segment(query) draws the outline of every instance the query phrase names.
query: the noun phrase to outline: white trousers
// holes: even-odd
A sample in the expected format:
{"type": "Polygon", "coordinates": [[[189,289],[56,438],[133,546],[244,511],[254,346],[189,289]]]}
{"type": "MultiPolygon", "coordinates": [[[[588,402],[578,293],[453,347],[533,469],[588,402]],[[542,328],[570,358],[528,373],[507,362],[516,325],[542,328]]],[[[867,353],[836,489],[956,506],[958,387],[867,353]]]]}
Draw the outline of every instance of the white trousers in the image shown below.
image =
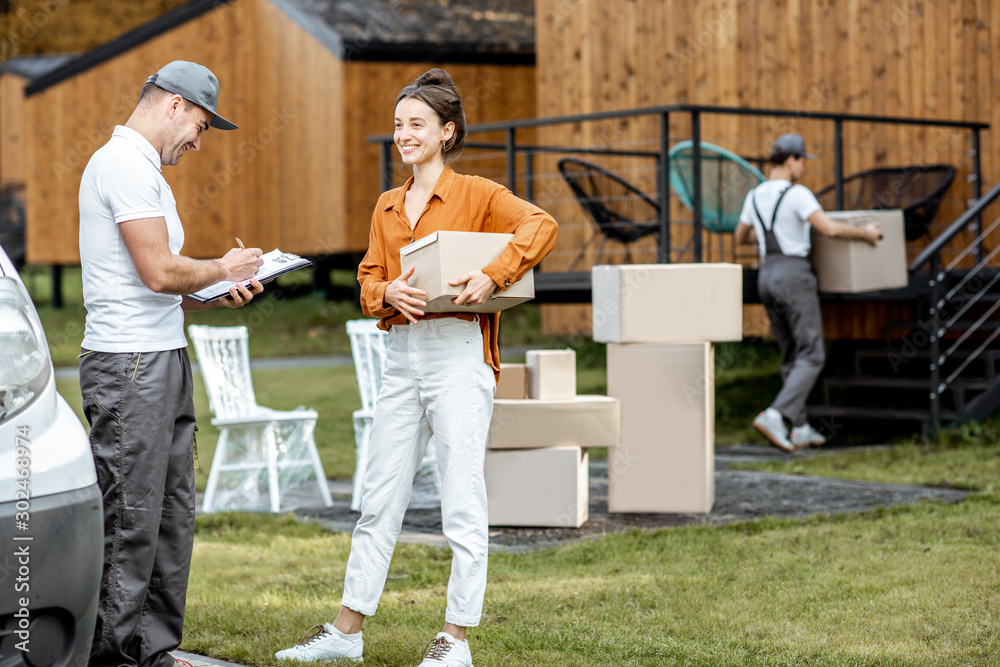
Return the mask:
{"type": "Polygon", "coordinates": [[[453,552],[445,622],[472,628],[480,623],[487,578],[488,544],[488,518],[484,466],[486,442],[492,414],[495,385],[493,371],[484,360],[482,335],[478,323],[447,318],[420,321],[417,325],[392,326],[388,337],[386,362],[374,417],[363,486],[361,516],[353,532],[342,605],[367,616],[375,614],[387,577],[390,561],[409,499],[414,476],[432,434],[435,439],[441,483],[442,530],[453,552]]]}

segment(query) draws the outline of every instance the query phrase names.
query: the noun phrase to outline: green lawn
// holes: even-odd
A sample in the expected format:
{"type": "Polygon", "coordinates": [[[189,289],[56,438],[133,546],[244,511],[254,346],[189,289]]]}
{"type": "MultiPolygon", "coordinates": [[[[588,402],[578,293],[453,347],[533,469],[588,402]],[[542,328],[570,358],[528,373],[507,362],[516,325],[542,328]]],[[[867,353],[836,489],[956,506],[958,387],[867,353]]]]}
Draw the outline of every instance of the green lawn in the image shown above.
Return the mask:
{"type": "Polygon", "coordinates": [[[841,451],[831,449],[806,458],[750,464],[734,464],[729,467],[736,468],[831,477],[841,477],[876,482],[977,490],[1000,494],[1000,414],[982,424],[969,423],[959,428],[945,431],[933,442],[912,438],[891,447],[859,447],[841,451]]]}
{"type": "MultiPolygon", "coordinates": [[[[597,541],[526,554],[492,556],[483,624],[469,633],[477,665],[613,666],[727,665],[995,665],[1000,654],[1000,571],[998,567],[1000,496],[982,493],[956,506],[927,502],[916,506],[857,515],[796,520],[763,520],[715,528],[701,527],[613,534],[597,541]]],[[[292,644],[310,625],[335,618],[351,539],[287,517],[228,515],[199,517],[183,649],[250,665],[277,665],[272,652],[292,644]]],[[[414,666],[421,648],[442,625],[450,555],[445,550],[399,544],[378,613],[366,624],[366,665],[414,666]]]]}
{"type": "MultiPolygon", "coordinates": [[[[721,527],[694,527],[616,534],[591,542],[525,554],[492,555],[484,623],[469,633],[477,666],[780,665],[994,665],[1000,652],[1000,530],[1000,419],[946,433],[933,444],[913,440],[894,447],[839,450],[758,467],[785,472],[966,488],[974,492],[967,501],[955,505],[933,502],[860,514],[792,520],[767,519],[721,527]]],[[[350,538],[286,516],[226,514],[199,517],[183,649],[254,666],[277,665],[272,653],[291,644],[313,623],[332,620],[339,602],[350,538]]],[[[378,614],[366,625],[366,665],[416,665],[422,647],[442,625],[450,554],[445,550],[399,544],[378,614]]],[[[331,478],[349,479],[354,469],[352,411],[360,406],[352,366],[255,371],[253,376],[259,403],[276,408],[312,407],[320,413],[316,439],[326,472],[331,478]]],[[[188,320],[215,324],[246,323],[253,327],[252,357],[347,353],[343,321],[359,315],[352,305],[331,304],[315,297],[264,300],[241,311],[213,311],[188,320]]],[[[721,344],[716,350],[717,438],[719,444],[757,439],[747,426],[763,397],[778,389],[777,360],[773,345],[721,344]]],[[[578,353],[580,393],[604,392],[603,345],[539,336],[538,310],[528,307],[505,316],[505,345],[574,346],[578,353]]],[[[59,311],[41,306],[57,366],[74,364],[83,325],[78,303],[59,311]]],[[[216,439],[203,387],[196,380],[196,404],[201,426],[199,488],[203,488],[216,439]]],[[[77,381],[59,380],[59,390],[80,411],[77,381]]]]}

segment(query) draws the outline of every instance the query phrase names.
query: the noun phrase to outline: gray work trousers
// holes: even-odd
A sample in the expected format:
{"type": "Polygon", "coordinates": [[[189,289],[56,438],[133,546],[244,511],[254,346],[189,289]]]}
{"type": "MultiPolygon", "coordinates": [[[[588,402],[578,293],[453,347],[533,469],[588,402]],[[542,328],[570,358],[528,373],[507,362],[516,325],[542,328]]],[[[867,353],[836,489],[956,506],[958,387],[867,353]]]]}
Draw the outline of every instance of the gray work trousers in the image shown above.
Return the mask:
{"type": "Polygon", "coordinates": [[[817,289],[817,280],[809,261],[804,258],[769,254],[762,264],[758,278],[758,289],[782,355],[781,367],[783,387],[771,406],[777,410],[795,426],[806,424],[806,401],[825,363],[822,319],[817,289]]]}
{"type": "Polygon", "coordinates": [[[105,554],[96,627],[89,664],[93,667],[173,667],[174,659],[167,653],[180,645],[193,540],[195,507],[193,444],[195,425],[190,362],[185,348],[169,351],[120,354],[84,351],[81,361],[80,380],[84,411],[91,427],[90,439],[103,498],[105,554]]]}

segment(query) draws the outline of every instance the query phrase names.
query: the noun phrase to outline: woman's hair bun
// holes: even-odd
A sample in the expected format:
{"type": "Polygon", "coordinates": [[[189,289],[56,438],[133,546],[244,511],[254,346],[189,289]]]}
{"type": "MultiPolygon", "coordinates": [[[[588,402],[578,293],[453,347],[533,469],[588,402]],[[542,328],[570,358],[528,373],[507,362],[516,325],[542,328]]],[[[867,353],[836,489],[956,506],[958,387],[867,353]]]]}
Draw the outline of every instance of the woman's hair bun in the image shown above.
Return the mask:
{"type": "Polygon", "coordinates": [[[434,85],[456,90],[454,83],[450,75],[445,71],[439,68],[432,68],[414,80],[413,84],[420,86],[434,85]]]}

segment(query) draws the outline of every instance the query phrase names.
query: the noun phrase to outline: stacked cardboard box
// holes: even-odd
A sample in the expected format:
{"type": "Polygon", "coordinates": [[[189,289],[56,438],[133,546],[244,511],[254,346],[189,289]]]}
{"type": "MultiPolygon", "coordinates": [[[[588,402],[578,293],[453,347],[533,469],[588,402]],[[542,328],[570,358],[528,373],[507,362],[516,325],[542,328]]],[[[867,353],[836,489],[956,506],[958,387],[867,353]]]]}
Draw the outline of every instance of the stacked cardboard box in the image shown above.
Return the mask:
{"type": "Polygon", "coordinates": [[[854,226],[862,227],[872,222],[879,223],[883,237],[877,247],[864,242],[827,237],[817,233],[813,237],[812,260],[818,281],[818,289],[823,292],[840,293],[857,293],[904,287],[908,284],[907,255],[903,212],[899,209],[865,211],[830,211],[829,216],[835,220],[854,226]]]}
{"type": "Polygon", "coordinates": [[[578,527],[587,521],[589,496],[588,454],[586,450],[576,446],[563,446],[520,450],[486,450],[485,471],[489,510],[489,524],[495,526],[578,527]]]}
{"type": "Polygon", "coordinates": [[[608,393],[622,401],[622,445],[609,455],[609,511],[632,513],[708,513],[714,503],[714,398],[713,345],[707,342],[669,344],[608,344],[608,393]]]}
{"type": "Polygon", "coordinates": [[[609,454],[609,511],[625,513],[708,513],[714,504],[714,360],[713,341],[733,341],[742,339],[742,267],[734,264],[598,265],[592,270],[594,340],[608,343],[608,396],[621,400],[621,446],[609,454]]]}
{"type": "Polygon", "coordinates": [[[668,343],[705,340],[716,342],[742,340],[742,266],[730,263],[699,264],[627,265],[595,266],[592,270],[593,334],[595,341],[609,343],[668,343]]]}
{"type": "Polygon", "coordinates": [[[588,447],[616,447],[619,441],[620,417],[618,400],[605,396],[580,396],[576,395],[575,354],[572,350],[539,350],[527,352],[525,365],[503,365],[494,407],[485,462],[485,473],[489,505],[490,525],[579,527],[587,520],[589,496],[588,447]]]}
{"type": "Polygon", "coordinates": [[[528,373],[526,365],[522,364],[515,364],[501,363],[499,382],[494,397],[496,399],[525,399],[528,395],[528,373]]]}

